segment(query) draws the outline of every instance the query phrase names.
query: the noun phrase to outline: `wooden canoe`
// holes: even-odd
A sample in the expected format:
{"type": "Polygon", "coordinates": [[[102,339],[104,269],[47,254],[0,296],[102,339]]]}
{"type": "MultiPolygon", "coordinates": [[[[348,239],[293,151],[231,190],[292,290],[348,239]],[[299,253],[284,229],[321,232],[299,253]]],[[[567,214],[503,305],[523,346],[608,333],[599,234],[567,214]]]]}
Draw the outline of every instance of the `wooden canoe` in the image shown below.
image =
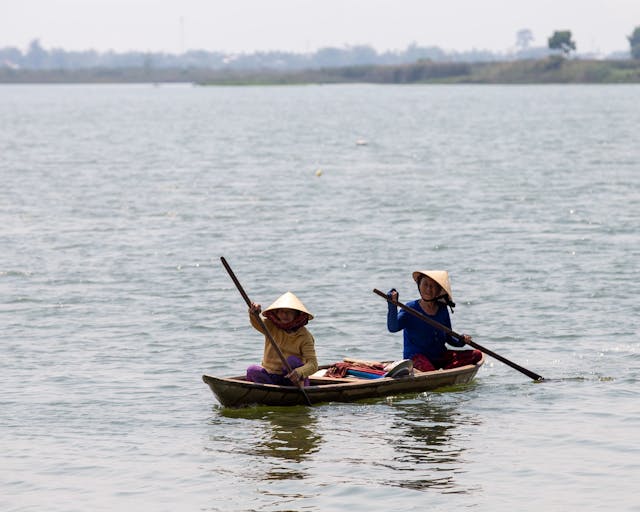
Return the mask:
{"type": "MultiPolygon", "coordinates": [[[[304,388],[312,404],[327,402],[351,402],[363,399],[422,392],[453,385],[465,384],[471,381],[484,361],[484,357],[476,364],[463,366],[458,368],[425,372],[414,371],[413,375],[395,378],[389,377],[370,379],[348,377],[340,378],[311,376],[309,385],[304,388]]],[[[244,376],[222,378],[203,374],[202,379],[210,388],[220,403],[227,407],[238,407],[258,404],[276,406],[288,406],[306,404],[305,398],[298,387],[263,384],[246,381],[244,376]]]]}

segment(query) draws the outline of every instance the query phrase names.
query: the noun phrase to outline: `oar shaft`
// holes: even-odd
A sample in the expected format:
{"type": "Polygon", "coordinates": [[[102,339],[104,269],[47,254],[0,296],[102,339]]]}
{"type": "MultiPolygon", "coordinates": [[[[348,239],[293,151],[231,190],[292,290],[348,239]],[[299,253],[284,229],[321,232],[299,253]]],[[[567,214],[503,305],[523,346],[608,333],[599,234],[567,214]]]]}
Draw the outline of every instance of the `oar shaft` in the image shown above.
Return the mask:
{"type": "MultiPolygon", "coordinates": [[[[460,340],[463,340],[463,336],[444,325],[434,320],[410,307],[391,298],[386,294],[375,288],[373,292],[382,297],[389,302],[438,329],[460,340]]],[[[523,367],[476,343],[469,339],[466,343],[471,346],[521,372],[534,380],[539,381],[544,380],[543,377],[523,367]]]]}
{"type": "MultiPolygon", "coordinates": [[[[255,312],[253,313],[264,332],[276,351],[286,369],[290,372],[293,371],[277,343],[264,323],[259,313],[255,312]]],[[[251,308],[251,301],[231,268],[224,257],[221,257],[221,262],[229,274],[238,290],[249,308],[251,308]]]]}
{"type": "MultiPolygon", "coordinates": [[[[288,373],[291,373],[293,370],[267,327],[258,312],[253,312],[254,315],[270,343],[277,353],[288,373]]],[[[251,308],[251,301],[231,268],[224,257],[220,257],[221,261],[226,270],[249,308],[251,308]]],[[[299,388],[304,396],[308,405],[312,404],[305,390],[300,386],[299,388]]]]}

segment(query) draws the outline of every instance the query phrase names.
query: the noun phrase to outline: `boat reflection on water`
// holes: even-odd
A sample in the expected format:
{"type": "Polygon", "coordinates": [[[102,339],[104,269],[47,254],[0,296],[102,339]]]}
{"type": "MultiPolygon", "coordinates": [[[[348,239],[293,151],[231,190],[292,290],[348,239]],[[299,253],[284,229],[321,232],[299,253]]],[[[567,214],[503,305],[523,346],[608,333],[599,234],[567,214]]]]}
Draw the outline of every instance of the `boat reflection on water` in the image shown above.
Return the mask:
{"type": "Polygon", "coordinates": [[[266,478],[275,479],[305,478],[299,463],[318,450],[321,442],[321,437],[318,432],[315,418],[310,413],[306,406],[291,408],[279,408],[266,414],[264,419],[268,421],[269,430],[262,442],[256,445],[256,454],[273,458],[272,470],[266,478]]]}
{"type": "Polygon", "coordinates": [[[257,434],[250,447],[251,453],[262,461],[255,467],[264,470],[263,480],[274,480],[299,479],[305,478],[304,467],[300,463],[319,450],[323,438],[318,434],[317,421],[312,409],[305,406],[294,406],[292,407],[258,407],[235,410],[231,409],[222,409],[220,414],[229,417],[257,420],[259,426],[255,432],[257,434]]]}
{"type": "Polygon", "coordinates": [[[479,490],[459,481],[469,460],[468,449],[480,419],[465,408],[472,384],[445,389],[441,392],[366,401],[352,404],[329,404],[317,407],[297,406],[276,407],[262,406],[235,409],[219,408],[214,418],[215,423],[224,424],[223,433],[213,439],[216,453],[229,458],[222,465],[258,489],[263,496],[300,500],[314,500],[317,492],[312,483],[320,472],[325,479],[335,479],[337,489],[352,487],[358,489],[372,483],[377,487],[402,488],[421,491],[431,490],[442,493],[474,494],[479,490]],[[293,485],[293,481],[308,482],[308,486],[293,485]]]}
{"type": "MultiPolygon", "coordinates": [[[[480,424],[478,418],[471,414],[465,412],[458,401],[427,401],[423,399],[394,404],[397,411],[394,417],[392,433],[388,443],[395,449],[396,453],[388,467],[400,473],[400,478],[385,482],[387,484],[417,490],[434,489],[449,493],[466,493],[478,490],[464,487],[457,483],[456,476],[464,471],[464,454],[467,449],[463,427],[480,424]]],[[[456,395],[447,394],[448,398],[456,395]]]]}

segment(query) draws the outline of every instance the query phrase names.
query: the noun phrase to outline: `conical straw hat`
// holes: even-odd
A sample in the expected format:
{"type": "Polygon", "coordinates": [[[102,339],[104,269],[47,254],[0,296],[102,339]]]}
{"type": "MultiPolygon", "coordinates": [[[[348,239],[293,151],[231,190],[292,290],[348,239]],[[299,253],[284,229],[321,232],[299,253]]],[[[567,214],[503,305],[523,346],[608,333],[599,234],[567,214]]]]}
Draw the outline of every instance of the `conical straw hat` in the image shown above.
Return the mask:
{"type": "Polygon", "coordinates": [[[296,310],[304,313],[309,316],[309,320],[313,319],[313,315],[308,311],[304,305],[296,295],[291,292],[286,292],[277,299],[277,300],[262,312],[265,313],[272,310],[278,309],[285,308],[296,310]]]}
{"type": "Polygon", "coordinates": [[[453,301],[449,276],[447,271],[439,270],[421,270],[413,272],[413,279],[417,283],[420,276],[425,276],[429,277],[439,284],[443,288],[444,292],[448,294],[450,300],[453,301]]]}

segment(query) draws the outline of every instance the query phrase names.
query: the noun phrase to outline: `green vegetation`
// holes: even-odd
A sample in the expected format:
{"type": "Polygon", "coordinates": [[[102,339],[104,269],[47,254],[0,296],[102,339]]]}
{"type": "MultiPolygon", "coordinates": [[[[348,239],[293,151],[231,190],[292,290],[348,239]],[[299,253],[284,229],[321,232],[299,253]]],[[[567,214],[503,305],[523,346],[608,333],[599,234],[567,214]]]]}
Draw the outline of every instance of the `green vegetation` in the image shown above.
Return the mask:
{"type": "Polygon", "coordinates": [[[635,28],[635,29],[631,36],[627,36],[630,44],[630,48],[632,59],[640,60],[640,26],[635,28]]]}
{"type": "Polygon", "coordinates": [[[472,76],[473,82],[482,83],[621,83],[640,83],[640,62],[626,61],[568,60],[557,56],[542,60],[532,61],[521,61],[473,66],[474,72],[472,76]]]}
{"type": "Polygon", "coordinates": [[[640,61],[622,60],[618,61],[582,60],[567,60],[557,55],[546,59],[536,60],[483,63],[439,63],[423,61],[411,65],[389,66],[365,66],[334,68],[287,73],[268,72],[224,73],[198,83],[205,85],[231,85],[290,84],[317,83],[323,84],[338,83],[368,83],[393,84],[440,83],[517,84],[558,83],[640,83],[640,61]]]}
{"type": "Polygon", "coordinates": [[[52,70],[24,70],[0,69],[0,83],[192,83],[202,85],[275,85],[357,83],[400,84],[435,83],[522,84],[551,83],[640,83],[640,60],[589,60],[567,59],[559,55],[542,59],[480,63],[435,62],[422,60],[414,64],[349,66],[297,71],[285,71],[265,70],[258,71],[187,69],[122,68],[118,69],[52,70]]]}
{"type": "Polygon", "coordinates": [[[564,56],[568,56],[570,52],[576,50],[576,44],[572,39],[572,35],[571,31],[555,31],[552,36],[548,40],[548,45],[549,49],[554,50],[560,50],[564,56]]]}

